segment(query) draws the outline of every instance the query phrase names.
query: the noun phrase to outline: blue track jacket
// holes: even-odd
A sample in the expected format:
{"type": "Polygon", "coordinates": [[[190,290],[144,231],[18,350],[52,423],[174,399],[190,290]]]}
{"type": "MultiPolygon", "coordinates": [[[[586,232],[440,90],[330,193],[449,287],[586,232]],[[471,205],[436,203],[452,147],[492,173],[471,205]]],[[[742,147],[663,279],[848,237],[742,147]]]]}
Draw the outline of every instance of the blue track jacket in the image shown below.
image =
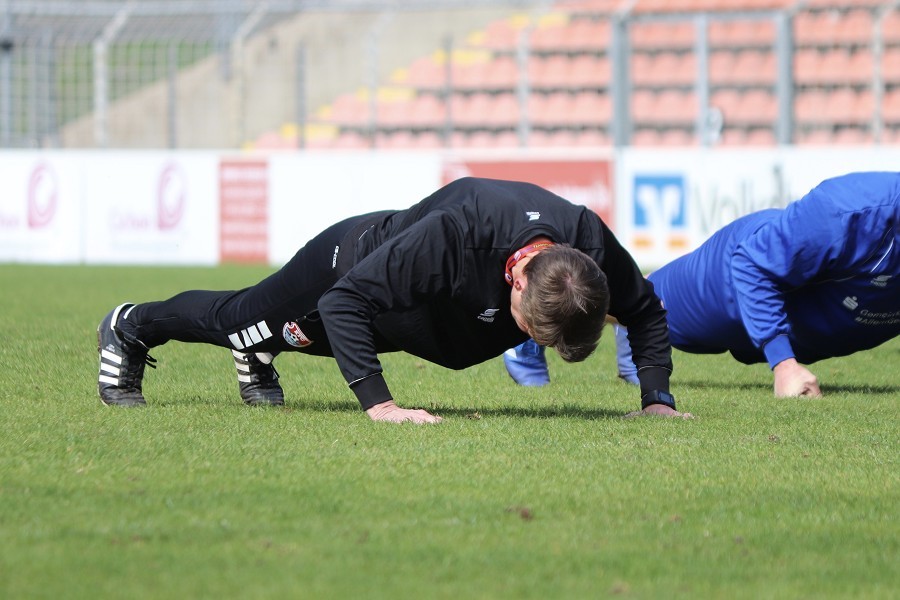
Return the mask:
{"type": "Polygon", "coordinates": [[[791,356],[805,364],[877,346],[900,334],[900,173],[851,173],[824,181],[799,200],[782,209],[765,210],[743,217],[718,231],[697,250],[664,266],[649,277],[667,310],[672,346],[692,353],[730,352],[743,363],[767,362],[772,367],[791,356]]]}

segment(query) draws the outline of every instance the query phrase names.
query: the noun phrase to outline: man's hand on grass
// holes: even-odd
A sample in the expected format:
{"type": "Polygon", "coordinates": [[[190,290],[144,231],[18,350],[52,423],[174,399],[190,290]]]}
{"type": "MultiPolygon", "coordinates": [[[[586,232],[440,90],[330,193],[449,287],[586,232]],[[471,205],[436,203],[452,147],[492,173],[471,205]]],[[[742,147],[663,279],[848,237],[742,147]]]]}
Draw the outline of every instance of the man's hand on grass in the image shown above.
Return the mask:
{"type": "Polygon", "coordinates": [[[805,367],[797,362],[793,357],[779,363],[773,368],[774,380],[774,392],[776,397],[821,397],[822,393],[816,376],[805,367]]]}
{"type": "Polygon", "coordinates": [[[418,424],[425,424],[440,423],[443,418],[433,415],[422,409],[404,409],[399,407],[391,400],[372,407],[365,411],[373,421],[385,421],[398,423],[407,422],[418,424]]]}

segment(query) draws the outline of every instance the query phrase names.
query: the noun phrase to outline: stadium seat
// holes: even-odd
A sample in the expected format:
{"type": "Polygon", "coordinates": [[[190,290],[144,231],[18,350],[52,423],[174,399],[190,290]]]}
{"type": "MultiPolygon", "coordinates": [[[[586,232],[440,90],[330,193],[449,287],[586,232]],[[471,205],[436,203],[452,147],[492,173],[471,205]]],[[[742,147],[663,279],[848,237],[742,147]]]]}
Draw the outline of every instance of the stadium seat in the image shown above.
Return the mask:
{"type": "Polygon", "coordinates": [[[655,92],[644,90],[636,90],[632,93],[631,102],[631,116],[634,121],[642,122],[655,117],[657,106],[657,100],[655,92]]]}
{"type": "Polygon", "coordinates": [[[825,110],[822,116],[826,122],[837,123],[846,123],[854,121],[854,112],[856,104],[856,93],[853,89],[847,88],[841,88],[833,91],[828,94],[825,110]]]}
{"type": "Polygon", "coordinates": [[[820,52],[814,48],[803,48],[796,51],[794,55],[794,79],[797,84],[818,84],[823,82],[822,59],[820,52]]]}
{"type": "Polygon", "coordinates": [[[772,129],[764,128],[755,128],[746,133],[745,140],[745,145],[750,146],[772,146],[776,145],[776,140],[775,135],[772,129]]]}
{"type": "Polygon", "coordinates": [[[776,58],[773,52],[766,50],[753,50],[738,51],[735,58],[732,81],[744,84],[770,84],[774,82],[776,77],[776,58]]]}
{"type": "Polygon", "coordinates": [[[769,124],[774,123],[778,115],[777,99],[773,93],[767,90],[755,89],[747,91],[740,96],[738,110],[739,117],[742,122],[756,124],[769,124]]]}
{"type": "Polygon", "coordinates": [[[518,66],[514,58],[509,56],[500,56],[493,59],[487,66],[487,86],[493,89],[513,89],[518,85],[519,77],[519,71],[518,66]]]}
{"type": "Polygon", "coordinates": [[[710,98],[710,105],[722,111],[726,126],[733,122],[739,122],[742,120],[741,109],[741,92],[736,89],[730,89],[726,88],[715,91],[710,98]]]}
{"type": "Polygon", "coordinates": [[[579,131],[575,136],[574,145],[578,147],[605,147],[611,145],[611,138],[605,131],[593,129],[579,131]]]}
{"type": "Polygon", "coordinates": [[[367,148],[371,146],[370,140],[363,134],[353,131],[348,131],[340,134],[336,140],[332,147],[338,149],[354,149],[367,148]]]}
{"type": "Polygon", "coordinates": [[[569,66],[569,70],[568,85],[573,88],[581,89],[605,87],[609,86],[611,77],[611,67],[608,59],[604,57],[597,57],[589,55],[580,55],[571,59],[569,66]]]}
{"type": "Polygon", "coordinates": [[[818,128],[817,129],[807,130],[799,130],[796,135],[795,144],[803,146],[827,146],[831,144],[832,140],[832,133],[830,129],[818,128]]]}
{"type": "Polygon", "coordinates": [[[660,146],[660,134],[656,129],[648,128],[643,128],[635,131],[631,137],[631,145],[640,147],[651,146],[660,146]]]}
{"type": "Polygon", "coordinates": [[[572,104],[570,108],[571,121],[578,126],[585,127],[608,126],[612,118],[612,99],[608,94],[592,92],[588,91],[579,93],[574,96],[572,104]]]}
{"type": "Polygon", "coordinates": [[[573,131],[565,129],[556,129],[558,130],[545,131],[539,130],[533,131],[529,137],[529,147],[544,148],[574,147],[576,144],[576,135],[573,131]]]}
{"type": "Polygon", "coordinates": [[[693,132],[685,129],[677,128],[673,128],[662,131],[659,140],[659,145],[671,147],[688,146],[696,145],[696,140],[693,132]]]}
{"type": "Polygon", "coordinates": [[[709,78],[711,83],[726,84],[735,82],[735,65],[736,57],[733,51],[728,50],[726,51],[714,51],[710,54],[708,66],[709,78]]]}
{"type": "Polygon", "coordinates": [[[589,19],[578,19],[569,23],[565,30],[565,37],[561,46],[565,49],[584,52],[603,53],[608,50],[610,42],[610,24],[608,19],[597,20],[589,19]]]}
{"type": "Polygon", "coordinates": [[[773,20],[743,20],[721,21],[717,20],[710,22],[708,33],[710,44],[716,47],[725,48],[760,47],[772,46],[775,36],[775,26],[773,20]]]}
{"type": "Polygon", "coordinates": [[[556,92],[546,95],[533,94],[529,102],[529,116],[536,125],[557,126],[570,123],[573,118],[573,96],[567,92],[556,92]]]}
{"type": "Polygon", "coordinates": [[[882,102],[882,116],[885,122],[891,125],[896,125],[900,124],[900,88],[894,88],[884,94],[882,102]]]}
{"type": "Polygon", "coordinates": [[[532,57],[529,63],[529,81],[531,86],[536,88],[553,89],[568,87],[570,79],[570,73],[571,59],[565,55],[554,55],[544,58],[532,57]]]}
{"type": "Polygon", "coordinates": [[[798,123],[802,124],[821,123],[825,114],[828,109],[828,93],[820,89],[813,89],[796,94],[794,105],[795,117],[798,123]]]}
{"type": "Polygon", "coordinates": [[[409,106],[408,123],[414,126],[425,127],[441,127],[446,121],[447,116],[446,105],[442,99],[433,94],[419,94],[409,106]]]}
{"type": "Polygon", "coordinates": [[[517,126],[519,122],[521,112],[517,95],[513,93],[502,93],[493,96],[489,105],[487,113],[487,122],[490,126],[495,127],[517,126]]]}
{"type": "Polygon", "coordinates": [[[407,77],[407,84],[416,88],[429,90],[438,89],[443,89],[446,85],[446,69],[445,65],[438,62],[433,56],[429,56],[421,57],[412,62],[409,67],[407,77]]]}
{"type": "Polygon", "coordinates": [[[832,143],[844,145],[866,145],[872,143],[872,137],[867,128],[857,127],[846,127],[838,130],[832,138],[832,143]]]}
{"type": "Polygon", "coordinates": [[[885,44],[889,46],[895,46],[900,40],[900,11],[896,8],[893,10],[888,12],[885,16],[882,22],[882,33],[885,44]]]}

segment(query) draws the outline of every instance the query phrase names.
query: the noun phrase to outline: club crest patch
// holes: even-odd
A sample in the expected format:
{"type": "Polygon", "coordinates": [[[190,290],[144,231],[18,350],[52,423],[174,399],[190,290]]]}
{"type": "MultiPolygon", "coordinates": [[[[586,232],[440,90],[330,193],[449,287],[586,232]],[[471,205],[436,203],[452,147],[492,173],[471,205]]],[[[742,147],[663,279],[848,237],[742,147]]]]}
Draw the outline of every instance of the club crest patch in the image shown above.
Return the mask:
{"type": "Polygon", "coordinates": [[[302,348],[310,345],[314,342],[306,336],[295,322],[286,322],[283,327],[283,336],[286,342],[292,346],[299,348],[302,348]]]}

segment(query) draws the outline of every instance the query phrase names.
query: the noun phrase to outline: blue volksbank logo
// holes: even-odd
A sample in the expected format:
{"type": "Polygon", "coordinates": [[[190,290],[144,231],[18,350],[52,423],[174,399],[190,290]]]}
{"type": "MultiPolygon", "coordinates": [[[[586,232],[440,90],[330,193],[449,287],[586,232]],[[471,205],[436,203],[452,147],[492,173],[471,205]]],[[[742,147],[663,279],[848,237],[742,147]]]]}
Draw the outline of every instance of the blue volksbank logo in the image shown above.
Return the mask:
{"type": "Polygon", "coordinates": [[[684,230],[686,226],[686,201],[687,193],[684,175],[635,175],[633,188],[634,224],[637,230],[647,230],[659,233],[665,231],[684,230]]]}
{"type": "Polygon", "coordinates": [[[683,253],[688,249],[689,241],[687,231],[687,188],[684,175],[635,175],[633,189],[634,231],[631,242],[635,249],[647,251],[683,253]]]}

